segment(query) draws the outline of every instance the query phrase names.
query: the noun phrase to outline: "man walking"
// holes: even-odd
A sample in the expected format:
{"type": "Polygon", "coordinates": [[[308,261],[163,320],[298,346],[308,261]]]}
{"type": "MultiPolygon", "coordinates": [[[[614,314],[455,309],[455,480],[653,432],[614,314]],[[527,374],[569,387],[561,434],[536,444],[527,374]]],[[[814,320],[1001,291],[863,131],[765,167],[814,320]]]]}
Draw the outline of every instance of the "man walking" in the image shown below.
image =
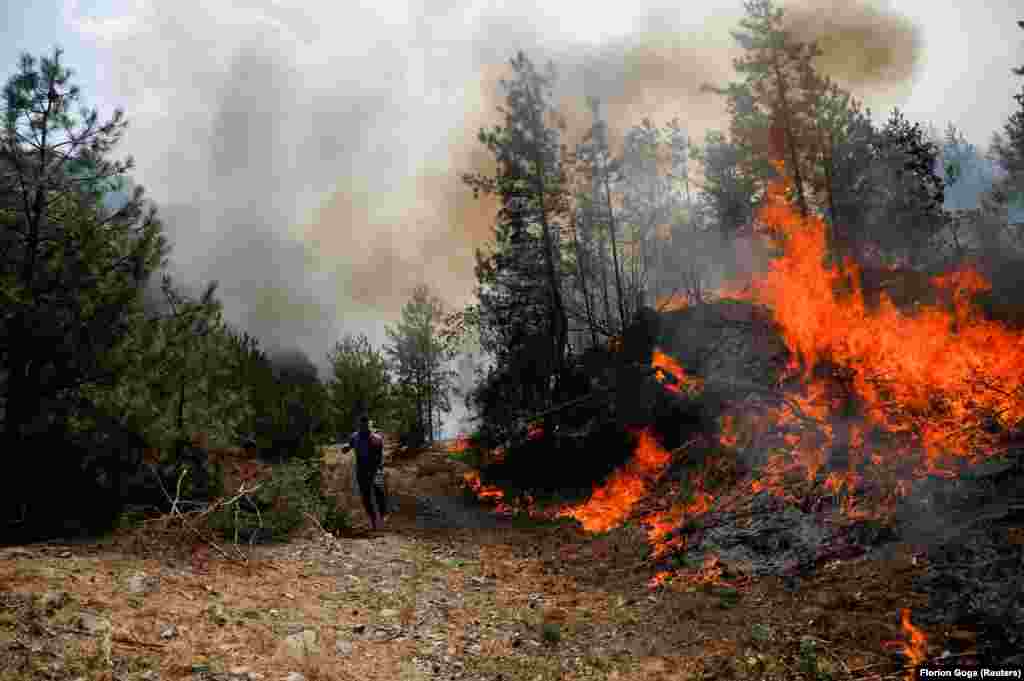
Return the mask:
{"type": "Polygon", "coordinates": [[[344,453],[354,448],[356,452],[356,475],[364,506],[369,517],[371,529],[375,531],[378,526],[378,515],[381,520],[387,519],[387,501],[385,489],[374,484],[376,475],[383,463],[383,441],[380,436],[371,432],[369,416],[365,414],[360,417],[360,429],[351,436],[349,444],[343,448],[344,453]],[[376,500],[376,513],[374,503],[376,500]]]}

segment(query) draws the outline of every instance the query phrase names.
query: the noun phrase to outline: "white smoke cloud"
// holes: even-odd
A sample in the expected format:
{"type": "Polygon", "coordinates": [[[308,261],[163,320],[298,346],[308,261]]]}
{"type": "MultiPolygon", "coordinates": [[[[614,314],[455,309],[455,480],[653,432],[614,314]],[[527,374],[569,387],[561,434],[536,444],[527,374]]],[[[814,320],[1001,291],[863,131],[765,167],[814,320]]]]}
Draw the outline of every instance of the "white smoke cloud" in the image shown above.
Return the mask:
{"type": "MultiPolygon", "coordinates": [[[[136,156],[136,178],[159,204],[173,247],[173,270],[186,282],[218,280],[227,318],[272,348],[301,348],[323,370],[326,352],[344,332],[365,332],[375,344],[385,343],[384,324],[395,322],[413,285],[428,282],[453,306],[468,302],[473,286],[473,249],[487,239],[492,213],[459,184],[457,172],[487,167],[474,136],[478,126],[494,120],[496,80],[508,58],[521,48],[538,62],[552,57],[563,67],[566,101],[597,88],[610,99],[606,109],[614,125],[625,127],[652,113],[659,122],[678,114],[698,139],[709,125],[724,125],[722,102],[698,92],[700,82],[730,80],[734,46],[728,33],[743,13],[740,1],[694,10],[631,3],[596,11],[592,4],[497,3],[480,0],[440,0],[369,2],[246,0],[220,2],[136,0],[102,11],[65,0],[64,22],[96,48],[98,98],[125,108],[131,124],[122,152],[136,156]]],[[[917,59],[917,52],[895,50],[893,59],[917,59]]],[[[909,40],[895,22],[891,40],[909,40]]],[[[889,21],[887,8],[870,21],[889,21]]]]}

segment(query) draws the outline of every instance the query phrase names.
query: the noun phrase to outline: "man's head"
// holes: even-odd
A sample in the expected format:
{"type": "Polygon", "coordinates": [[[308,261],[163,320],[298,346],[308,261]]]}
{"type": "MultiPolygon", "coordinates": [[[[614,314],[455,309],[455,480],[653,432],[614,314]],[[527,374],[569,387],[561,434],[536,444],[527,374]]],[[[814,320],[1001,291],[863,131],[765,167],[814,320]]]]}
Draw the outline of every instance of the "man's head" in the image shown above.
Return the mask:
{"type": "Polygon", "coordinates": [[[360,416],[359,423],[359,428],[360,432],[365,433],[370,432],[370,418],[368,414],[364,414],[360,416]]]}

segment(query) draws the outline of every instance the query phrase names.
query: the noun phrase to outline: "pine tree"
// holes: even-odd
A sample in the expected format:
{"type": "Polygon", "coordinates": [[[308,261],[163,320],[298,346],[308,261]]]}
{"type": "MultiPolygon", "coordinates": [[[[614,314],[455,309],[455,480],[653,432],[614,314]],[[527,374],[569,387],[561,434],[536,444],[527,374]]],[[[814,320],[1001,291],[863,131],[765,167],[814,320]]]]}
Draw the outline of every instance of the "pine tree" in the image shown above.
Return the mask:
{"type": "Polygon", "coordinates": [[[384,349],[391,360],[397,380],[409,389],[415,400],[416,414],[416,439],[433,442],[439,427],[439,415],[450,411],[450,396],[454,374],[449,367],[455,351],[444,332],[445,311],[441,300],[424,284],[415,288],[410,299],[403,308],[401,321],[394,327],[389,327],[386,332],[392,344],[384,349]]]}
{"type": "MultiPolygon", "coordinates": [[[[96,110],[73,111],[81,92],[71,81],[73,73],[62,64],[60,49],[38,61],[26,53],[3,89],[3,124],[0,130],[0,401],[4,423],[0,447],[11,459],[2,496],[9,512],[22,521],[30,521],[33,507],[41,514],[52,493],[35,488],[37,481],[26,469],[42,462],[19,455],[22,450],[35,452],[32,442],[42,437],[54,447],[83,408],[82,386],[101,384],[114,385],[124,368],[115,351],[124,341],[141,306],[141,291],[151,273],[160,267],[168,250],[154,208],[147,203],[139,186],[114,210],[103,203],[109,191],[124,188],[132,160],[114,161],[108,158],[127,125],[120,109],[107,122],[100,122],[96,110]]],[[[48,461],[48,482],[80,475],[82,450],[69,447],[54,453],[79,452],[48,461]]],[[[109,459],[118,448],[108,441],[99,453],[109,459]]]]}
{"type": "MultiPolygon", "coordinates": [[[[1013,112],[1004,126],[1003,135],[995,135],[992,146],[992,154],[1006,175],[1006,179],[998,188],[1001,200],[1008,204],[1011,213],[1010,220],[1015,223],[1024,223],[1024,87],[1013,97],[1019,107],[1013,112]]],[[[1013,69],[1013,73],[1019,76],[1024,76],[1024,66],[1013,69]]],[[[1024,21],[1019,21],[1018,25],[1024,29],[1024,21]]]]}
{"type": "Polygon", "coordinates": [[[563,239],[570,209],[569,188],[563,164],[564,150],[559,142],[559,128],[551,124],[554,112],[550,104],[552,84],[555,76],[551,68],[547,74],[540,74],[521,51],[510,63],[516,78],[502,81],[507,104],[499,109],[505,124],[481,131],[478,138],[498,162],[495,176],[465,174],[462,179],[477,192],[496,194],[502,203],[496,221],[494,249],[488,254],[477,252],[478,303],[477,312],[483,346],[497,358],[503,370],[510,370],[512,357],[536,354],[526,366],[526,380],[542,402],[549,399],[548,380],[561,375],[568,343],[568,319],[562,291],[563,239]],[[523,341],[538,334],[546,339],[545,348],[531,342],[529,349],[523,341]]]}

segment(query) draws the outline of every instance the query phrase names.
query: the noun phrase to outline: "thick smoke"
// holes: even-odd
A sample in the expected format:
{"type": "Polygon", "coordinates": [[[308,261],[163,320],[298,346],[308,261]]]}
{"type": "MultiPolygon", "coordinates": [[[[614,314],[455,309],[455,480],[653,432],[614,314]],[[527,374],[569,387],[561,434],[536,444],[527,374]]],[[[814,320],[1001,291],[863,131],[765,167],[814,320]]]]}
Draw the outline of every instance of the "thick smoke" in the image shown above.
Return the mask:
{"type": "Polygon", "coordinates": [[[816,41],[823,52],[816,65],[849,90],[870,94],[892,90],[905,95],[922,64],[924,41],[921,28],[909,19],[879,5],[862,2],[849,3],[836,0],[815,0],[811,2],[789,3],[786,7],[786,27],[795,37],[804,42],[816,41]]]}
{"type": "MultiPolygon", "coordinates": [[[[138,159],[137,178],[160,205],[173,246],[174,271],[187,281],[219,280],[226,317],[274,348],[301,348],[323,368],[325,351],[345,332],[365,332],[375,344],[385,342],[384,325],[395,321],[413,286],[427,281],[454,307],[472,297],[474,250],[489,238],[495,205],[478,199],[458,181],[459,172],[491,170],[490,159],[475,138],[479,127],[496,123],[508,58],[522,48],[537,64],[552,60],[560,73],[557,99],[570,124],[570,141],[589,124],[585,96],[602,96],[614,141],[646,115],[660,124],[677,115],[696,140],[710,127],[725,128],[723,102],[699,90],[702,83],[728,83],[736,49],[729,34],[743,14],[740,2],[701,17],[679,10],[638,10],[631,26],[612,37],[590,42],[576,38],[571,21],[563,24],[536,5],[481,9],[466,2],[387,3],[361,7],[347,3],[313,3],[300,9],[264,1],[212,7],[207,3],[142,1],[121,16],[98,19],[80,15],[72,2],[66,19],[101,48],[99,81],[108,101],[125,107],[133,124],[124,148],[138,159]]],[[[907,17],[864,2],[840,5],[830,1],[794,4],[791,25],[799,35],[820,40],[826,52],[821,65],[837,78],[862,91],[907,87],[921,53],[919,34],[907,17]]]]}

